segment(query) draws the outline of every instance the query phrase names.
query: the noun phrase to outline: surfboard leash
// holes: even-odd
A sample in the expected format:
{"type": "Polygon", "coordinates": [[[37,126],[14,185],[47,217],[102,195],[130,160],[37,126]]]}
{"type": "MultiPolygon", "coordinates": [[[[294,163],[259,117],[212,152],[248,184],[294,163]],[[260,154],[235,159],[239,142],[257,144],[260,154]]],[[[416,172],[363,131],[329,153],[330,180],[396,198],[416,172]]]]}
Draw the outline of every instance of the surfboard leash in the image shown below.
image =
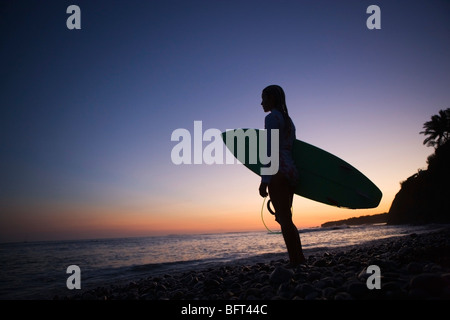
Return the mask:
{"type": "MultiPolygon", "coordinates": [[[[281,234],[281,232],[275,232],[269,229],[265,223],[263,215],[265,202],[267,197],[264,197],[263,202],[261,209],[261,217],[263,224],[270,234],[281,234]]],[[[269,199],[267,203],[267,207],[270,213],[274,215],[275,215],[275,212],[272,211],[270,207],[271,200],[269,199]]]]}

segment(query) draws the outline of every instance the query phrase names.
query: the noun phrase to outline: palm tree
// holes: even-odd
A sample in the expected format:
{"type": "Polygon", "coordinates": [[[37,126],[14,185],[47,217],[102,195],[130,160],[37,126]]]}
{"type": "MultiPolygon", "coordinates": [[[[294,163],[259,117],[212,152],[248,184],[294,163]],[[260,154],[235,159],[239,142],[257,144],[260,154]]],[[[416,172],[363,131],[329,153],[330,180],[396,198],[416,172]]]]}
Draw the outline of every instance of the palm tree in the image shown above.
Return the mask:
{"type": "Polygon", "coordinates": [[[450,140],[450,108],[444,110],[440,110],[438,115],[434,115],[431,117],[431,121],[425,122],[423,126],[425,130],[419,133],[427,136],[423,143],[423,144],[437,148],[442,145],[447,141],[450,140]]]}

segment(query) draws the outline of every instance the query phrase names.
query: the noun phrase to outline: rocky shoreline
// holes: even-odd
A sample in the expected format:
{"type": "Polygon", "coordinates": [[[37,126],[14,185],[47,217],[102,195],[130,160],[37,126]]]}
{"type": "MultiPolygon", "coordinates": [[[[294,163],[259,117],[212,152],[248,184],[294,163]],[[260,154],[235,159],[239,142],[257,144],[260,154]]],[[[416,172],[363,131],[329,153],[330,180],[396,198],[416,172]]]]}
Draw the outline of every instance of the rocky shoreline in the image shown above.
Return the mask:
{"type": "Polygon", "coordinates": [[[450,300],[450,226],[437,231],[420,234],[413,233],[405,236],[372,241],[363,245],[336,249],[332,251],[319,253],[307,257],[307,264],[294,268],[289,268],[285,259],[274,260],[267,263],[246,264],[228,263],[211,268],[147,278],[121,285],[113,285],[95,288],[72,296],[54,297],[55,300],[227,300],[366,300],[378,299],[427,300],[450,300]],[[375,273],[366,271],[369,266],[379,266],[379,288],[369,289],[367,283],[376,284],[375,273]]]}

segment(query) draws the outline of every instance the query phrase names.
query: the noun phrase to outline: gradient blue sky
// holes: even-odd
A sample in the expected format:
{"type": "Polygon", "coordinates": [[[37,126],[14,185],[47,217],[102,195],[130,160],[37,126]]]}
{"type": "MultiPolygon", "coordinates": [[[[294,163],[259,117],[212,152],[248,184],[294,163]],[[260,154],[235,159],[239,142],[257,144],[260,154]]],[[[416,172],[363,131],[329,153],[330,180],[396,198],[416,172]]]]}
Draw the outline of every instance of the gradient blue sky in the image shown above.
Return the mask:
{"type": "Polygon", "coordinates": [[[387,211],[402,181],[426,165],[426,157],[434,151],[422,145],[422,125],[441,109],[448,108],[450,99],[450,1],[322,1],[216,1],[19,1],[2,1],[0,8],[0,70],[3,80],[0,85],[0,241],[40,240],[132,236],[173,233],[237,231],[264,229],[259,216],[262,200],[258,194],[259,178],[241,165],[174,165],[169,157],[176,142],[171,141],[171,133],[179,127],[193,131],[194,120],[203,120],[203,128],[229,129],[243,127],[263,128],[264,116],[260,104],[260,92],[268,84],[280,84],[285,90],[290,114],[297,128],[297,137],[337,155],[361,170],[382,190],[384,196],[379,208],[358,211],[335,208],[298,197],[294,200],[294,220],[298,228],[316,226],[327,221],[387,211]],[[371,3],[381,7],[381,30],[368,30],[366,9],[371,3]],[[66,8],[73,3],[81,8],[81,30],[68,30],[66,8]]]}

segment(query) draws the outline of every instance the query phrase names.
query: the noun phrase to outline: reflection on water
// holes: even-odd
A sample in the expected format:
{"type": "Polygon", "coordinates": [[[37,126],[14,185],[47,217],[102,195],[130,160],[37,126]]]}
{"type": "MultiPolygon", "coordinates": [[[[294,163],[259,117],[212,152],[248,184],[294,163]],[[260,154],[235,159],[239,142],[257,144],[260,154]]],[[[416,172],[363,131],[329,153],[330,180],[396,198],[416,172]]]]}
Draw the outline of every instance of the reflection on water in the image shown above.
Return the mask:
{"type": "MultiPolygon", "coordinates": [[[[68,276],[66,270],[68,266],[74,264],[80,266],[83,288],[98,285],[102,283],[154,275],[170,271],[197,268],[215,263],[232,261],[245,258],[250,262],[273,258],[274,254],[284,256],[286,252],[285,245],[281,234],[270,234],[266,232],[241,232],[233,233],[190,235],[176,235],[151,237],[107,239],[0,244],[0,299],[21,299],[37,297],[51,298],[55,292],[66,290],[65,284],[68,276]]],[[[336,247],[360,244],[365,241],[427,231],[438,226],[399,226],[372,225],[368,226],[330,228],[313,228],[300,230],[302,244],[307,255],[321,249],[331,249],[336,247]]]]}

